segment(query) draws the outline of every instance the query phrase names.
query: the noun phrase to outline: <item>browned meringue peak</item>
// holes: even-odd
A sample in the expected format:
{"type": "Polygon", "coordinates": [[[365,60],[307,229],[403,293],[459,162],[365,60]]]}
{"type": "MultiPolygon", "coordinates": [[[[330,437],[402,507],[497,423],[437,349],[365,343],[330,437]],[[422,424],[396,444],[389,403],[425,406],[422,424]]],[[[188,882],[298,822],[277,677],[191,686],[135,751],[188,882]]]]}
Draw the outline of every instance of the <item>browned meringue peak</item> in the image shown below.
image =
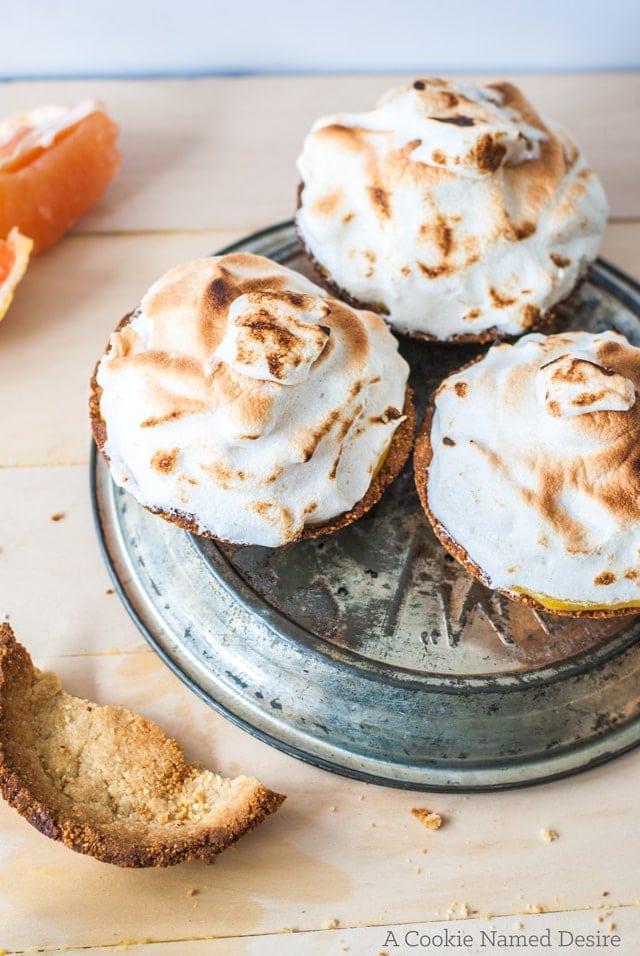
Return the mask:
{"type": "Polygon", "coordinates": [[[592,356],[587,353],[562,354],[541,367],[537,375],[536,387],[539,395],[544,400],[548,413],[554,416],[573,417],[599,411],[628,411],[636,401],[635,385],[630,379],[610,368],[595,363],[592,356]]]}
{"type": "Polygon", "coordinates": [[[325,279],[356,303],[363,303],[383,314],[390,325],[403,333],[443,340],[484,340],[521,334],[545,325],[554,306],[568,296],[597,254],[608,210],[603,188],[580,149],[557,123],[540,117],[517,88],[506,82],[486,86],[422,79],[410,86],[390,90],[371,111],[336,114],[318,119],[305,138],[298,163],[301,185],[296,223],[305,248],[325,279]]]}
{"type": "MultiPolygon", "coordinates": [[[[444,168],[452,168],[458,175],[489,176],[502,166],[512,166],[540,156],[541,144],[550,138],[545,126],[518,88],[509,83],[490,84],[484,87],[458,86],[454,89],[451,83],[437,78],[418,79],[413,85],[415,95],[403,101],[403,111],[406,115],[407,130],[413,127],[416,120],[440,125],[422,141],[411,140],[411,158],[444,168]],[[437,137],[438,145],[434,148],[433,141],[437,137]]],[[[391,90],[380,102],[382,109],[396,98],[391,90]]],[[[405,146],[406,133],[397,145],[405,146]]]]}
{"type": "Polygon", "coordinates": [[[283,385],[295,385],[306,381],[312,366],[327,345],[331,329],[318,323],[330,313],[329,305],[320,297],[289,292],[260,291],[241,295],[230,305],[227,332],[214,354],[214,361],[222,361],[239,373],[254,379],[276,382],[283,385]]]}

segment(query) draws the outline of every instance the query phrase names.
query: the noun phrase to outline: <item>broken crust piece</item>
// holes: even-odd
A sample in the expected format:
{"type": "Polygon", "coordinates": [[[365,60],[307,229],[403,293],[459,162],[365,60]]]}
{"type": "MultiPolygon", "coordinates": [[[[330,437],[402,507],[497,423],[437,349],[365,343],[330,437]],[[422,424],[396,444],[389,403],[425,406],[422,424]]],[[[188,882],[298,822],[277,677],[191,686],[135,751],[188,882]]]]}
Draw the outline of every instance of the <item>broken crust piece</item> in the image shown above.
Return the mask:
{"type": "Polygon", "coordinates": [[[418,819],[427,829],[436,830],[442,826],[443,820],[440,814],[425,808],[419,808],[415,807],[411,809],[412,815],[418,819]]]}
{"type": "Polygon", "coordinates": [[[177,742],[166,737],[156,724],[122,707],[97,705],[64,692],[56,674],[36,670],[26,649],[16,641],[11,627],[3,622],[0,626],[0,790],[5,799],[40,832],[74,850],[123,867],[167,866],[191,860],[212,861],[217,854],[278,809],[285,797],[264,787],[257,779],[248,777],[227,779],[197,765],[187,764],[177,742]]]}

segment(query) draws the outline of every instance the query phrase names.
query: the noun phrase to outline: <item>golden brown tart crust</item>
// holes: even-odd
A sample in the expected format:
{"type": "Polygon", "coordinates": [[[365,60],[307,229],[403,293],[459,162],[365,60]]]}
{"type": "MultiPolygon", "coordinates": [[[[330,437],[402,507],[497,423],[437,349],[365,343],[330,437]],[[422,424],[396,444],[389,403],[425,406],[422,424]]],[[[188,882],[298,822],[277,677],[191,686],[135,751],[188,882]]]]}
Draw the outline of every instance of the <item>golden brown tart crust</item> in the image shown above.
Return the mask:
{"type": "Polygon", "coordinates": [[[0,623],[0,793],[38,831],[74,850],[123,867],[163,867],[191,860],[213,861],[216,855],[279,808],[285,797],[268,789],[254,778],[225,779],[195,764],[187,764],[177,742],[166,737],[156,724],[122,707],[102,707],[64,692],[56,675],[36,670],[26,649],[16,640],[9,624],[0,623]]]}

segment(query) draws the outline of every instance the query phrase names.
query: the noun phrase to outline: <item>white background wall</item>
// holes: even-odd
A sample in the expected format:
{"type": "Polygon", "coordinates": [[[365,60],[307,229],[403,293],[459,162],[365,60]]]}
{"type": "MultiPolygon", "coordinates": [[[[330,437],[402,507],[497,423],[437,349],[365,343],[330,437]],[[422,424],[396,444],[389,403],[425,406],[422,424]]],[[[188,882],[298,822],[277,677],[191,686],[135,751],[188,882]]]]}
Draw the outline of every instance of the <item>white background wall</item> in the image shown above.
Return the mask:
{"type": "Polygon", "coordinates": [[[309,71],[494,71],[599,70],[640,68],[640,0],[352,0],[210,0],[0,0],[0,79],[39,77],[202,74],[309,71]]]}

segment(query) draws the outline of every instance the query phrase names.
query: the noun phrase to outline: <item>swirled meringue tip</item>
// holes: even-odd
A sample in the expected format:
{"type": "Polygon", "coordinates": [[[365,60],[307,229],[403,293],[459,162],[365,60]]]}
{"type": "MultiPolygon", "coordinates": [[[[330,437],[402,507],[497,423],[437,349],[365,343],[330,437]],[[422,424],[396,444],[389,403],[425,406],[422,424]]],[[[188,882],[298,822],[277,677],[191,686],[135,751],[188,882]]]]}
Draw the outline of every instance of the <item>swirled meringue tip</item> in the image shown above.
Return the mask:
{"type": "Polygon", "coordinates": [[[340,527],[367,511],[404,464],[412,445],[414,416],[407,385],[408,367],[383,319],[371,312],[355,310],[335,299],[301,275],[264,258],[246,253],[198,259],[174,268],[152,285],[137,309],[118,326],[93,376],[90,410],[94,435],[117,484],[129,490],[144,506],[197,533],[237,544],[257,544],[274,547],[340,527]]]}
{"type": "Polygon", "coordinates": [[[298,162],[301,185],[296,221],[300,237],[321,274],[356,303],[368,303],[401,333],[444,340],[479,340],[516,336],[541,326],[553,306],[567,297],[597,254],[608,211],[603,188],[578,147],[557,124],[540,118],[518,89],[509,83],[475,86],[421,78],[411,86],[390,90],[370,112],[332,115],[318,120],[305,138],[298,162]]]}
{"type": "Polygon", "coordinates": [[[445,379],[435,394],[431,413],[426,416],[415,446],[416,482],[421,501],[438,537],[454,556],[487,585],[517,600],[560,614],[599,616],[640,611],[640,351],[617,332],[571,332],[549,336],[529,334],[513,345],[496,345],[481,359],[445,379]]]}

